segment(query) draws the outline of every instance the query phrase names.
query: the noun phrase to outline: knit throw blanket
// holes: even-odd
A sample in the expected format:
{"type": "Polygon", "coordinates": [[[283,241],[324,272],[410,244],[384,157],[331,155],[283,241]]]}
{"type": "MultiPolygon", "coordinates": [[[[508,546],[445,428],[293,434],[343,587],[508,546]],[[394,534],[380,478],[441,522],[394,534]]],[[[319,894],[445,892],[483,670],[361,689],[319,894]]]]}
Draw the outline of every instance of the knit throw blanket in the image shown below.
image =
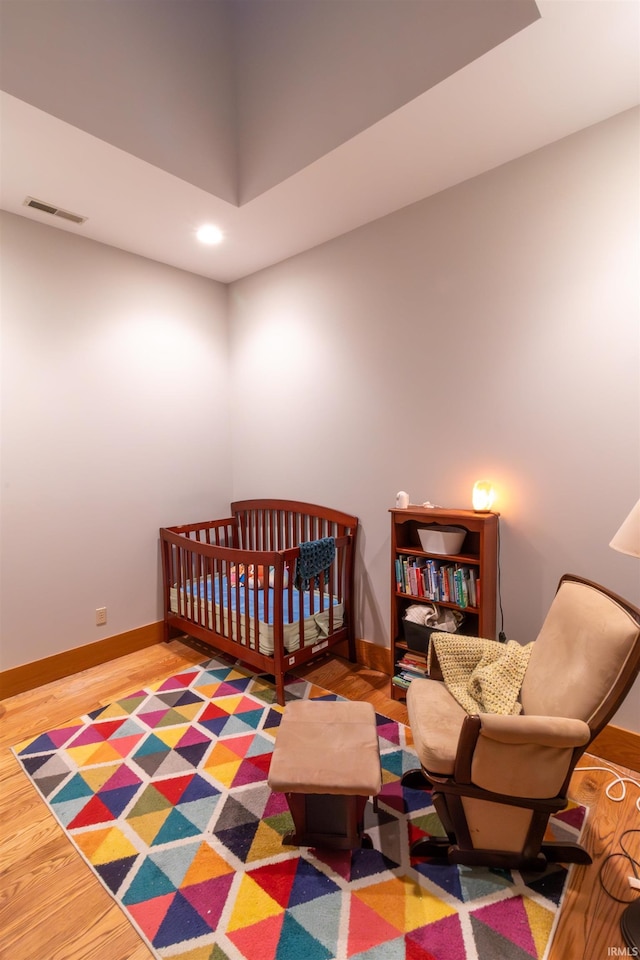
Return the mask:
{"type": "Polygon", "coordinates": [[[335,557],[335,537],[327,537],[312,541],[299,543],[299,556],[296,562],[296,568],[295,585],[297,589],[303,591],[309,589],[311,579],[316,577],[323,573],[328,577],[329,569],[335,557]]]}
{"type": "Polygon", "coordinates": [[[522,646],[515,641],[510,641],[505,644],[486,639],[445,633],[433,633],[428,658],[429,670],[433,651],[440,665],[444,681],[449,691],[468,713],[520,714],[522,707],[518,699],[533,644],[522,646]]]}

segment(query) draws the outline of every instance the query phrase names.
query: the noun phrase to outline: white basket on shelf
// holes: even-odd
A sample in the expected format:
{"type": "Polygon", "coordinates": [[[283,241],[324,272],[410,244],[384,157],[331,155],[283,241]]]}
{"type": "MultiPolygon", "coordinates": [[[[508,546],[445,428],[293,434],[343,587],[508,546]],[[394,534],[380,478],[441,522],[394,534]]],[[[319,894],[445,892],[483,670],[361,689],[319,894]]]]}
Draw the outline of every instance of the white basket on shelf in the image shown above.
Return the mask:
{"type": "Polygon", "coordinates": [[[459,553],[464,541],[467,531],[462,527],[443,525],[432,525],[428,527],[418,528],[418,534],[422,550],[428,553],[447,555],[455,555],[459,553]]]}

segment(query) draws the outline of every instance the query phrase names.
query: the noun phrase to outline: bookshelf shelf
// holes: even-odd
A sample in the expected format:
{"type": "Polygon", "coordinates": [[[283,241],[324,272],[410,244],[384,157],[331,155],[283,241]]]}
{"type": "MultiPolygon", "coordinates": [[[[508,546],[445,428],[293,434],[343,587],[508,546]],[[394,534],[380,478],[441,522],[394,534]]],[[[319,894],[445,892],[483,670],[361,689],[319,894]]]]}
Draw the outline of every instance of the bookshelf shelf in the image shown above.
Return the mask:
{"type": "Polygon", "coordinates": [[[460,607],[460,605],[454,602],[446,601],[440,599],[436,600],[431,600],[431,598],[407,593],[397,592],[395,597],[402,599],[408,599],[412,602],[437,602],[439,606],[450,609],[463,610],[465,614],[479,614],[480,608],[468,605],[465,607],[460,607]]]}
{"type": "Polygon", "coordinates": [[[424,652],[413,647],[405,638],[404,615],[411,604],[434,604],[438,607],[460,611],[463,618],[458,631],[465,635],[495,638],[498,534],[498,514],[422,507],[409,505],[406,509],[391,509],[391,641],[394,676],[391,685],[391,698],[403,700],[410,677],[423,675],[426,670],[426,639],[424,652]],[[434,525],[462,527],[466,532],[461,552],[454,554],[429,553],[421,549],[418,529],[434,525]]]}

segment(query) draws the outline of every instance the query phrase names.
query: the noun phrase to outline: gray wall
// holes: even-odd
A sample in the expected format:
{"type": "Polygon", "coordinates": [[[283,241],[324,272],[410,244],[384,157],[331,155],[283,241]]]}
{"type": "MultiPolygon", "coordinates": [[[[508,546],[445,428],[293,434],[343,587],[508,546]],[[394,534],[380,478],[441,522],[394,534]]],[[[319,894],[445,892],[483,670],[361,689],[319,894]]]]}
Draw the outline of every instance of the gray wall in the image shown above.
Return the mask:
{"type": "MultiPolygon", "coordinates": [[[[640,494],[638,113],[635,109],[232,285],[230,300],[234,401],[233,456],[235,497],[259,493],[324,502],[360,515],[362,526],[358,583],[359,634],[384,646],[389,641],[389,510],[399,489],[408,490],[413,501],[469,508],[473,480],[486,477],[496,484],[501,519],[502,598],[506,635],[524,642],[535,638],[562,572],[581,573],[640,603],[640,562],[610,550],[609,540],[640,494]]],[[[640,731],[638,685],[620,713],[619,722],[640,731]]]]}
{"type": "Polygon", "coordinates": [[[0,523],[0,669],[6,669],[157,621],[161,612],[158,527],[228,513],[230,474],[227,402],[228,352],[225,286],[4,212],[0,220],[2,235],[2,441],[0,523]],[[107,605],[108,625],[95,626],[95,608],[107,605]]]}

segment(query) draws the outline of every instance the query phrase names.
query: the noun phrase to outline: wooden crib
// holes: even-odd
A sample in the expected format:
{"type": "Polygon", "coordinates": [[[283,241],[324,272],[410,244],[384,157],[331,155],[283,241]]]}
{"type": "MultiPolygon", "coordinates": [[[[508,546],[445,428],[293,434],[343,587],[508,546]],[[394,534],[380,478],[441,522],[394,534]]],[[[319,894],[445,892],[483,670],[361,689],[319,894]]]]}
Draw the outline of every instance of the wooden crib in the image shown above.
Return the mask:
{"type": "Polygon", "coordinates": [[[306,663],[342,641],[347,641],[349,659],[355,660],[353,585],[358,518],[329,508],[295,501],[266,499],[239,501],[231,504],[232,517],[160,529],[163,572],[163,596],[165,641],[178,633],[190,635],[262,672],[274,675],[278,704],[284,704],[285,671],[306,663]],[[329,568],[296,588],[296,575],[301,543],[334,538],[335,553],[329,568]]]}

